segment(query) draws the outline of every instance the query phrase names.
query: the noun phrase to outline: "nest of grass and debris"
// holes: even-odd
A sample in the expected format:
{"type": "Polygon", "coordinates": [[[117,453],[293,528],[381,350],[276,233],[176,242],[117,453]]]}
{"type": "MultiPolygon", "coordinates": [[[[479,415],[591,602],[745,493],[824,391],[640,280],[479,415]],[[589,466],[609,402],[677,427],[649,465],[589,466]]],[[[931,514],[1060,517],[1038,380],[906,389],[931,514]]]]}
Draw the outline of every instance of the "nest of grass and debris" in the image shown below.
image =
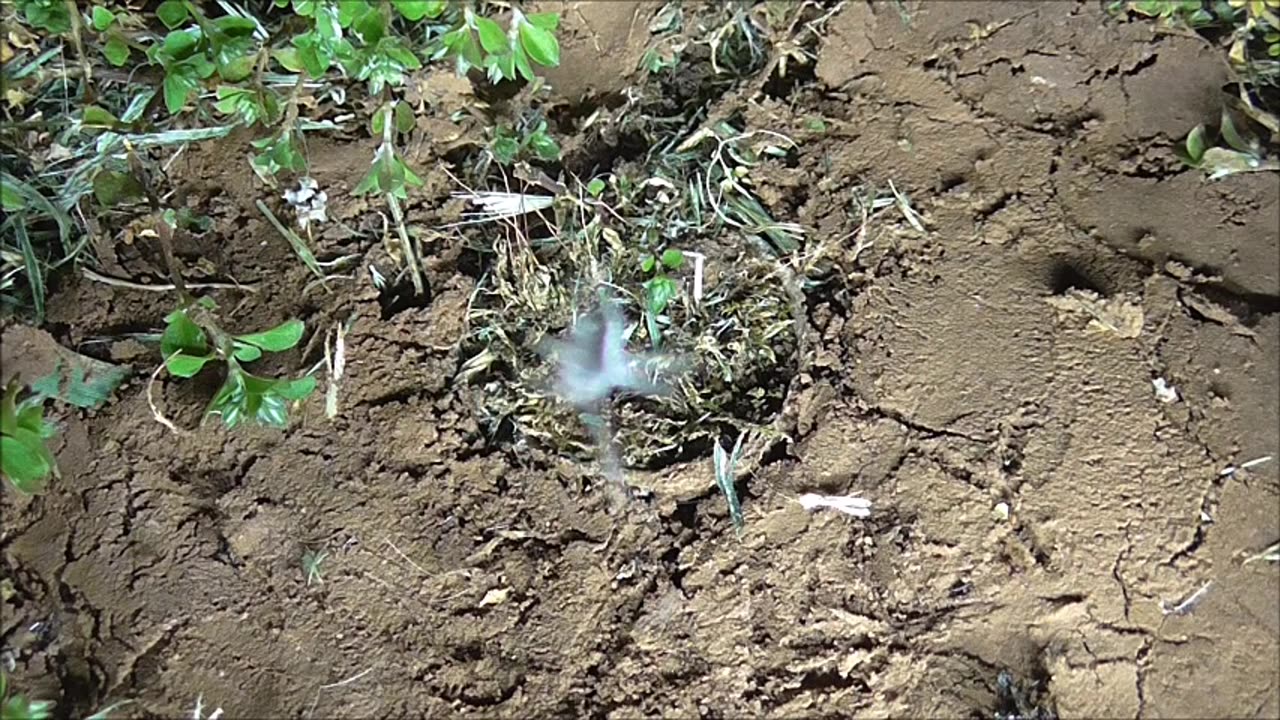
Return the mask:
{"type": "Polygon", "coordinates": [[[559,401],[554,391],[556,364],[542,351],[547,341],[568,331],[580,316],[590,312],[604,288],[628,320],[624,334],[629,346],[650,350],[659,361],[646,364],[649,379],[667,390],[655,396],[621,398],[613,410],[616,443],[625,464],[644,468],[708,454],[726,430],[771,427],[780,412],[798,362],[795,307],[788,269],[777,258],[754,249],[725,227],[699,245],[646,249],[638,223],[617,223],[617,216],[585,201],[559,204],[544,212],[503,220],[493,243],[494,260],[472,303],[469,314],[471,354],[460,376],[479,381],[480,415],[494,437],[511,431],[521,439],[532,439],[559,453],[584,456],[594,453],[594,440],[573,406],[559,401]],[[694,262],[703,262],[702,291],[695,293],[694,262]]]}

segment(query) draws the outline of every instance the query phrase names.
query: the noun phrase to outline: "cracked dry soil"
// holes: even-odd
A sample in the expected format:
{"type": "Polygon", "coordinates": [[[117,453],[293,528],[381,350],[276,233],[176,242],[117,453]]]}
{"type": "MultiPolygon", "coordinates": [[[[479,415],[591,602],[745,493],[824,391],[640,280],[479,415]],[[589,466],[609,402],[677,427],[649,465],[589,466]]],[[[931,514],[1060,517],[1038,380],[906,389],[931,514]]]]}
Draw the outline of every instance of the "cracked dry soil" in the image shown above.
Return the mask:
{"type": "MultiPolygon", "coordinates": [[[[302,316],[313,330],[352,317],[342,415],[331,424],[313,397],[287,432],[204,430],[176,437],[151,419],[144,391],[153,351],[128,339],[109,346],[110,357],[139,371],[99,413],[56,412],[63,479],[33,502],[2,494],[3,642],[15,661],[14,683],[76,718],[123,698],[122,717],[188,714],[198,694],[231,717],[556,716],[603,717],[991,716],[999,670],[1044,682],[1061,717],[1280,717],[1280,572],[1239,560],[1280,537],[1280,461],[1223,476],[1223,467],[1276,452],[1280,387],[1280,176],[1256,173],[1211,183],[1177,165],[1167,145],[1197,123],[1216,119],[1224,73],[1218,51],[1188,37],[1154,36],[1148,24],[1108,21],[1094,2],[907,2],[909,28],[891,4],[851,2],[832,18],[813,70],[789,85],[748,80],[716,101],[710,113],[739,110],[751,126],[802,136],[805,119],[821,115],[828,128],[759,173],[759,192],[773,216],[798,221],[845,254],[842,277],[808,296],[808,343],[815,353],[785,409],[793,440],[743,484],[747,531],[736,538],[706,459],[657,473],[654,498],[625,519],[610,516],[593,470],[537,450],[490,444],[474,419],[472,389],[455,383],[467,302],[480,271],[452,238],[427,241],[430,301],[388,311],[365,279],[301,296],[307,273],[256,210],[241,138],[184,152],[173,175],[220,230],[181,252],[261,290],[217,295],[232,325],[302,316]],[[869,249],[851,259],[853,187],[872,180],[906,191],[929,222],[925,234],[889,219],[869,249]],[[1080,289],[1142,312],[1136,337],[1094,330],[1079,307],[1080,289]],[[805,491],[861,494],[877,503],[870,521],[803,512],[791,499],[805,491]],[[298,562],[303,549],[328,548],[322,583],[306,585],[298,562]],[[1152,390],[1155,377],[1174,384],[1181,399],[1163,404],[1152,390]],[[1212,582],[1192,610],[1166,610],[1212,582]]],[[[652,4],[568,4],[560,87],[569,95],[613,92],[633,66],[652,4]]],[[[51,300],[50,332],[62,344],[89,352],[85,339],[158,327],[167,309],[163,298],[66,277],[51,300]]],[[[312,162],[334,212],[357,233],[326,232],[317,253],[385,263],[376,212],[348,193],[368,159],[368,139],[316,139],[312,162]]],[[[426,107],[410,158],[428,181],[408,211],[415,227],[444,222],[449,181],[435,168],[450,150],[444,102],[426,107]]],[[[212,387],[164,381],[157,399],[179,425],[193,428],[212,387]]],[[[102,261],[118,275],[158,278],[158,260],[142,242],[102,261]]],[[[319,341],[283,356],[280,367],[307,367],[323,355],[319,341]]]]}

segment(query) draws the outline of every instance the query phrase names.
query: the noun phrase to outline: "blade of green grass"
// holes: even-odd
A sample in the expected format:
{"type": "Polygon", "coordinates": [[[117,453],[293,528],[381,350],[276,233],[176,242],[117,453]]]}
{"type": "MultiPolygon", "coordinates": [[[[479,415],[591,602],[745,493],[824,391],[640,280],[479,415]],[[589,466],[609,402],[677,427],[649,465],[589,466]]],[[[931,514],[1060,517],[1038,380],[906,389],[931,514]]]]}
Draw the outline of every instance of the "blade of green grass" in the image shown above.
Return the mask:
{"type": "Polygon", "coordinates": [[[22,254],[36,315],[36,325],[43,324],[45,309],[45,287],[43,270],[36,256],[25,226],[25,218],[20,214],[11,219],[14,235],[18,242],[22,254]]]}
{"type": "Polygon", "coordinates": [[[306,267],[321,280],[326,278],[315,257],[301,237],[280,222],[274,214],[261,200],[257,200],[256,205],[278,231],[290,244],[295,252],[306,267]]]}

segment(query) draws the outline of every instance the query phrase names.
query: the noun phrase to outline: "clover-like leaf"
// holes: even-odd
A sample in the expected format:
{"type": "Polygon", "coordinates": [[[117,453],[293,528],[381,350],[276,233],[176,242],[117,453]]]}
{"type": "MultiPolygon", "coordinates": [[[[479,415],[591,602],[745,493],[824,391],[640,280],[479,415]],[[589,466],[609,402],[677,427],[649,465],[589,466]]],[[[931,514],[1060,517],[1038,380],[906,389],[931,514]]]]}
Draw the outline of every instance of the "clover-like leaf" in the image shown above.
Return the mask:
{"type": "Polygon", "coordinates": [[[524,19],[535,26],[549,32],[553,32],[558,28],[560,17],[558,13],[547,12],[545,13],[534,13],[525,15],[524,19]]]}
{"type": "Polygon", "coordinates": [[[165,358],[166,369],[173,375],[178,377],[189,378],[194,376],[202,370],[205,364],[214,359],[214,355],[196,356],[178,352],[165,358]]]}
{"type": "Polygon", "coordinates": [[[101,32],[109,28],[115,20],[115,14],[107,8],[102,6],[94,6],[91,13],[91,21],[92,25],[96,31],[101,32]]]}
{"type": "Polygon", "coordinates": [[[301,320],[291,319],[271,329],[257,333],[237,336],[235,339],[247,344],[272,352],[280,352],[294,347],[300,340],[305,330],[305,325],[301,320]]]}
{"type": "Polygon", "coordinates": [[[548,67],[558,66],[560,60],[559,45],[554,35],[547,30],[531,22],[524,22],[519,25],[518,33],[522,47],[531,59],[541,65],[548,67]]]}
{"type": "Polygon", "coordinates": [[[1198,125],[1188,133],[1185,142],[1185,146],[1188,157],[1195,162],[1199,162],[1202,158],[1206,149],[1205,130],[1204,125],[1198,125]]]}
{"type": "Polygon", "coordinates": [[[161,336],[161,350],[163,355],[167,357],[177,352],[182,352],[192,355],[200,356],[209,354],[208,342],[205,332],[191,319],[185,310],[177,310],[166,316],[166,327],[161,336]]]}
{"type": "Polygon", "coordinates": [[[43,489],[44,481],[53,472],[53,467],[40,451],[43,447],[41,440],[28,431],[20,429],[14,436],[6,435],[0,436],[0,471],[18,491],[28,495],[38,493],[43,489]]]}
{"type": "Polygon", "coordinates": [[[165,26],[171,30],[184,23],[188,17],[188,11],[186,5],[180,0],[164,0],[156,9],[155,14],[165,26]]]}
{"type": "Polygon", "coordinates": [[[295,401],[304,399],[310,395],[314,390],[316,386],[316,377],[308,375],[294,380],[278,380],[274,391],[286,399],[295,401]]]}
{"type": "Polygon", "coordinates": [[[682,266],[684,259],[684,255],[679,249],[669,248],[662,253],[661,258],[663,265],[672,270],[678,269],[682,266]]]}
{"type": "Polygon", "coordinates": [[[244,344],[236,342],[233,351],[233,355],[237,361],[244,362],[250,362],[258,360],[262,357],[262,350],[256,346],[244,344]]]}
{"type": "Polygon", "coordinates": [[[510,48],[509,42],[506,34],[496,22],[486,17],[480,16],[474,18],[477,31],[481,45],[486,52],[494,54],[506,53],[510,48]]]}

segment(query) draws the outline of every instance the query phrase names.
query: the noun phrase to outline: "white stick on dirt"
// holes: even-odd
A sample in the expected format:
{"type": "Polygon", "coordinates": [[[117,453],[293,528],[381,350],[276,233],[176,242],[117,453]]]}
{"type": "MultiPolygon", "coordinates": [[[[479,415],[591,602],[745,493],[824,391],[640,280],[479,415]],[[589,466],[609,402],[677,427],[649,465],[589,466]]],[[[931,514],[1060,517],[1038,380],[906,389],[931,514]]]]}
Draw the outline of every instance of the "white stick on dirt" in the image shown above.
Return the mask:
{"type": "Polygon", "coordinates": [[[1239,464],[1241,465],[1229,465],[1220,472],[1220,476],[1224,476],[1231,475],[1240,470],[1245,470],[1270,461],[1275,458],[1271,455],[1267,455],[1239,464]]]}
{"type": "Polygon", "coordinates": [[[1191,612],[1201,602],[1213,583],[1210,579],[1202,586],[1183,601],[1174,606],[1169,606],[1164,600],[1160,600],[1158,603],[1163,615],[1183,615],[1191,612]]]}
{"type": "Polygon", "coordinates": [[[325,414],[331,420],[338,415],[338,400],[339,384],[345,371],[345,329],[341,322],[336,324],[335,337],[331,354],[330,340],[326,335],[325,350],[325,360],[328,372],[328,384],[326,391],[325,414]]]}
{"type": "Polygon", "coordinates": [[[684,251],[684,255],[692,258],[694,263],[693,292],[693,298],[695,302],[700,302],[703,295],[703,272],[705,259],[705,255],[701,253],[690,251],[684,251]]]}
{"type": "MultiPolygon", "coordinates": [[[[146,390],[147,401],[152,412],[155,420],[167,428],[176,435],[185,435],[184,431],[180,429],[160,412],[154,400],[153,393],[153,387],[159,375],[167,366],[167,357],[153,372],[150,377],[146,390]]],[[[179,354],[176,350],[174,355],[179,354]]]]}
{"type": "Polygon", "coordinates": [[[800,496],[797,500],[802,507],[811,512],[821,508],[829,508],[854,517],[865,518],[870,517],[872,504],[868,499],[852,496],[827,496],[811,493],[807,493],[800,496]]]}

